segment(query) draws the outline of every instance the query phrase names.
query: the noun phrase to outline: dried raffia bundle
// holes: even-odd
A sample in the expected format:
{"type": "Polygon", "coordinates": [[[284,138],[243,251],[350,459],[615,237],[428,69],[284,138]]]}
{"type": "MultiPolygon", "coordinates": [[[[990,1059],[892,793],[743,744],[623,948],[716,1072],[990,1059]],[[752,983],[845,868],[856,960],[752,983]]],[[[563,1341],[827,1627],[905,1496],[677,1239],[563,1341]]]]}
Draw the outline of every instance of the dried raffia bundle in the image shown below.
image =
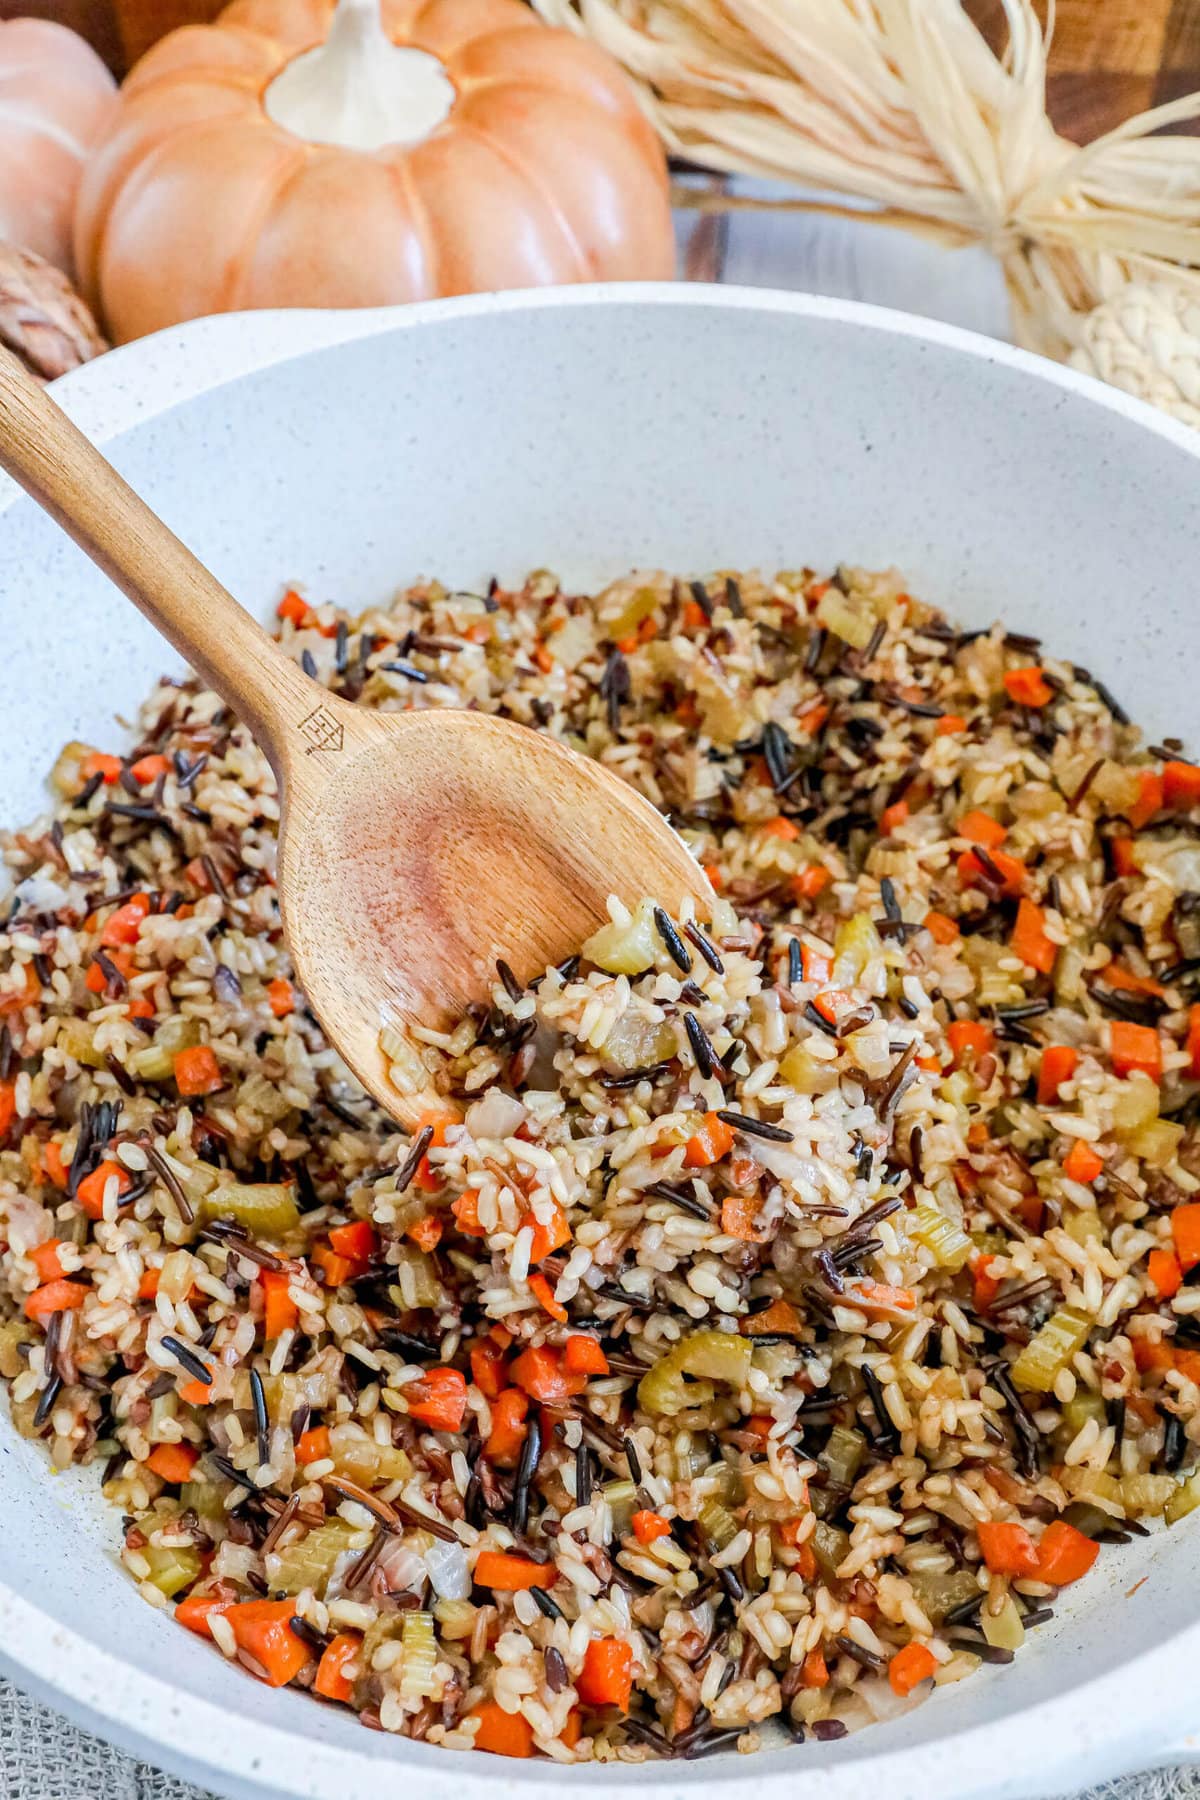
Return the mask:
{"type": "MultiPolygon", "coordinates": [[[[997,54],[957,0],[532,0],[544,18],[591,36],[623,62],[671,153],[710,170],[764,177],[875,203],[879,222],[910,229],[949,246],[984,243],[1002,262],[1011,299],[1013,337],[1030,348],[1064,358],[1080,344],[1085,317],[1128,284],[1172,275],[1200,298],[1200,141],[1154,135],[1165,126],[1200,115],[1200,94],[1146,112],[1082,148],[1057,135],[1045,111],[1046,52],[1053,20],[1044,31],[1031,0],[1002,0],[1009,41],[997,54]]],[[[837,203],[794,198],[763,202],[695,189],[679,194],[680,203],[712,208],[766,204],[841,215],[837,203]]]]}
{"type": "Polygon", "coordinates": [[[48,382],[72,370],[108,348],[90,312],[61,270],[33,253],[0,240],[0,343],[13,352],[40,381],[48,382]]]}

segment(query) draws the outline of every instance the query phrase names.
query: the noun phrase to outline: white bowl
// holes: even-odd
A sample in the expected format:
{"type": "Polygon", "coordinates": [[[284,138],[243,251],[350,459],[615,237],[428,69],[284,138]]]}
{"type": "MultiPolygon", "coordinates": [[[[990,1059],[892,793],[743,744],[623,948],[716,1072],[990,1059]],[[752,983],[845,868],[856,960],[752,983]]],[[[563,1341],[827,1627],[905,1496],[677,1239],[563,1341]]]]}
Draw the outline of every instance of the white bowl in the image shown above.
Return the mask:
{"type": "MultiPolygon", "coordinates": [[[[1198,437],[1111,390],[983,339],[863,307],[746,290],[652,287],[559,290],[364,314],[264,314],[205,322],[116,352],[59,384],[61,398],[125,473],[245,603],[265,617],[285,581],[306,584],[311,597],[361,605],[424,573],[470,583],[547,564],[580,583],[648,563],[701,572],[716,566],[900,565],[916,589],[970,624],[1004,619],[1094,669],[1153,734],[1195,728],[1200,615],[1190,600],[1200,533],[1198,437]]],[[[738,1800],[746,1783],[824,1800],[1061,1792],[1131,1767],[1193,1756],[1200,1525],[1110,1550],[1009,1668],[987,1670],[882,1728],[755,1758],[603,1770],[455,1755],[363,1730],[349,1715],[261,1687],[142,1602],[111,1556],[118,1524],[82,1481],[58,1478],[1,1424],[0,1658],[17,1680],[123,1746],[230,1795],[368,1800],[415,1778],[427,1800],[561,1792],[738,1800]]],[[[111,742],[113,712],[131,713],[171,652],[32,504],[0,493],[0,609],[6,649],[5,705],[0,711],[4,823],[24,823],[42,806],[42,777],[64,738],[111,742]]]]}

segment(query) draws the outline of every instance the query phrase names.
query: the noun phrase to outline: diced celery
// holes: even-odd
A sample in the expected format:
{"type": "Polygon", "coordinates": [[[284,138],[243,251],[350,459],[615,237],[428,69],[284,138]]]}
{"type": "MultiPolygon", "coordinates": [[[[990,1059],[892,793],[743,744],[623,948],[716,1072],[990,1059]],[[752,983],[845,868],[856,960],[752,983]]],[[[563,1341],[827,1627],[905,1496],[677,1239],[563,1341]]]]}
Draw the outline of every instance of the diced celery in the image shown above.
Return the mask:
{"type": "Polygon", "coordinates": [[[699,1521],[706,1538],[715,1550],[723,1550],[737,1534],[738,1527],[730,1512],[715,1499],[708,1499],[699,1512],[699,1521]]]}
{"type": "Polygon", "coordinates": [[[354,1529],[336,1516],[310,1532],[302,1539],[267,1557],[267,1578],[271,1589],[290,1595],[307,1588],[322,1592],[339,1556],[350,1547],[354,1529]]]}
{"type": "Polygon", "coordinates": [[[1106,1422],[1106,1405],[1101,1395],[1093,1390],[1078,1390],[1073,1398],[1062,1406],[1062,1424],[1073,1439],[1089,1420],[1095,1420],[1102,1425],[1106,1422]]]}
{"type": "Polygon", "coordinates": [[[819,1518],[810,1539],[817,1564],[826,1577],[833,1577],[837,1569],[849,1553],[850,1540],[847,1532],[819,1518]]]}
{"type": "Polygon", "coordinates": [[[922,1202],[908,1217],[908,1228],[911,1236],[931,1253],[937,1266],[952,1271],[959,1271],[969,1258],[972,1248],[971,1242],[958,1222],[932,1204],[922,1202]]]}
{"type": "Polygon", "coordinates": [[[1176,1491],[1177,1483],[1173,1476],[1165,1474],[1135,1473],[1121,1476],[1121,1488],[1127,1514],[1132,1517],[1156,1517],[1162,1515],[1176,1491]]]}
{"type": "Polygon", "coordinates": [[[983,1594],[975,1575],[971,1570],[963,1568],[941,1573],[912,1572],[909,1579],[921,1608],[934,1625],[941,1624],[949,1612],[983,1594]]]}
{"type": "Polygon", "coordinates": [[[1104,1471],[1075,1466],[1062,1470],[1061,1483],[1065,1490],[1080,1502],[1094,1506],[1106,1512],[1110,1519],[1123,1517],[1125,1512],[1124,1497],[1120,1479],[1104,1471]]]}
{"type": "Polygon", "coordinates": [[[199,1021],[181,1014],[171,1014],[157,1027],[152,1043],[132,1053],[128,1060],[129,1069],[137,1079],[160,1084],[171,1079],[174,1073],[174,1057],[181,1050],[199,1045],[201,1034],[199,1021]]]}
{"type": "Polygon", "coordinates": [[[396,1269],[404,1272],[389,1288],[389,1294],[404,1311],[410,1308],[429,1308],[439,1306],[445,1297],[445,1292],[432,1259],[413,1244],[401,1243],[394,1252],[396,1269]]]}
{"type": "Polygon", "coordinates": [[[826,1445],[818,1459],[827,1472],[830,1481],[834,1486],[846,1488],[852,1486],[866,1452],[866,1439],[861,1431],[839,1425],[834,1425],[826,1445]]]}
{"type": "Polygon", "coordinates": [[[150,1545],[139,1552],[149,1565],[148,1582],[169,1598],[197,1580],[201,1572],[201,1560],[198,1551],[189,1547],[161,1547],[150,1545]]]}
{"type": "Polygon", "coordinates": [[[1010,946],[972,934],[962,940],[961,959],[975,974],[978,1001],[981,1005],[994,1007],[1015,1004],[1026,997],[1019,973],[1000,965],[1013,962],[1013,954],[1010,946]]]}
{"type": "Polygon", "coordinates": [[[1142,1071],[1135,1071],[1117,1086],[1112,1103],[1113,1133],[1124,1142],[1144,1127],[1158,1119],[1160,1096],[1158,1084],[1142,1071]]]}
{"type": "Polygon", "coordinates": [[[1055,999],[1059,1005],[1073,1005],[1082,998],[1084,990],[1084,972],[1087,960],[1087,952],[1079,943],[1071,942],[1061,949],[1056,960],[1054,970],[1054,983],[1055,999]]]}
{"type": "Polygon", "coordinates": [[[753,1347],[750,1339],[709,1328],[688,1333],[650,1368],[639,1384],[638,1395],[640,1406],[649,1413],[673,1415],[693,1406],[709,1405],[714,1397],[713,1381],[720,1381],[738,1389],[744,1384],[752,1365],[753,1347]],[[697,1377],[689,1383],[687,1376],[697,1377]]]}
{"type": "Polygon", "coordinates": [[[19,1355],[17,1346],[32,1340],[34,1333],[22,1320],[12,1319],[0,1326],[0,1375],[9,1380],[15,1379],[26,1367],[24,1359],[19,1355]]]}
{"type": "Polygon", "coordinates": [[[1087,1207],[1069,1213],[1064,1220],[1064,1228],[1069,1236],[1078,1244],[1085,1245],[1089,1242],[1103,1239],[1105,1235],[1104,1223],[1097,1212],[1087,1207]]]}
{"type": "Polygon", "coordinates": [[[201,1201],[200,1213],[205,1223],[214,1219],[233,1219],[255,1238],[284,1236],[297,1225],[300,1217],[294,1187],[288,1184],[256,1184],[224,1183],[201,1201]]]}
{"type": "Polygon", "coordinates": [[[1055,1311],[1030,1342],[1022,1350],[1012,1367],[1011,1377],[1019,1390],[1047,1393],[1052,1391],[1056,1377],[1068,1364],[1086,1340],[1093,1323],[1087,1316],[1072,1308],[1064,1307],[1055,1311]]]}
{"type": "Polygon", "coordinates": [[[358,1672],[354,1693],[354,1705],[361,1708],[369,1699],[373,1657],[382,1645],[402,1638],[405,1613],[381,1613],[366,1628],[357,1658],[358,1672]]]}
{"type": "Polygon", "coordinates": [[[607,1063],[622,1071],[646,1068],[675,1056],[677,1048],[675,1030],[668,1021],[650,1019],[637,1004],[628,1007],[618,1016],[599,1048],[607,1063]]]}
{"type": "Polygon", "coordinates": [[[632,634],[641,623],[655,612],[660,601],[654,589],[644,586],[635,589],[624,599],[615,613],[605,616],[605,608],[602,600],[601,607],[602,620],[606,634],[610,639],[617,641],[632,634]]]}
{"type": "Polygon", "coordinates": [[[223,1522],[227,1518],[221,1489],[214,1484],[199,1480],[185,1482],[180,1488],[180,1503],[183,1510],[193,1512],[202,1524],[223,1522]]]}
{"type": "Polygon", "coordinates": [[[992,1614],[986,1601],[978,1616],[980,1627],[987,1642],[993,1647],[1013,1651],[1019,1649],[1025,1641],[1025,1633],[1019,1610],[1012,1596],[1008,1592],[998,1613],[992,1614]]]}
{"type": "Polygon", "coordinates": [[[1168,1525],[1172,1525],[1200,1506],[1200,1471],[1176,1487],[1175,1491],[1166,1504],[1163,1515],[1168,1525]]]}
{"type": "Polygon", "coordinates": [[[883,943],[871,918],[865,914],[858,914],[839,923],[835,933],[832,978],[834,986],[841,988],[855,987],[863,983],[872,964],[882,957],[883,943]]]}
{"type": "Polygon", "coordinates": [[[632,1516],[637,1507],[636,1486],[631,1480],[625,1479],[604,1484],[603,1494],[612,1518],[614,1536],[621,1537],[626,1536],[632,1527],[632,1516]]]}
{"type": "Polygon", "coordinates": [[[438,1650],[432,1614],[424,1611],[411,1611],[404,1614],[401,1637],[402,1643],[402,1663],[400,1683],[400,1698],[405,1702],[428,1698],[434,1691],[433,1672],[437,1660],[438,1650]]]}
{"type": "Polygon", "coordinates": [[[366,1487],[408,1477],[412,1472],[412,1461],[404,1450],[389,1444],[381,1445],[365,1433],[361,1427],[347,1423],[334,1426],[330,1433],[330,1453],[339,1473],[366,1487]]]}
{"type": "Polygon", "coordinates": [[[779,1072],[780,1079],[800,1093],[811,1094],[830,1091],[841,1079],[835,1062],[814,1056],[806,1043],[797,1043],[788,1050],[780,1061],[779,1072]]]}
{"type": "Polygon", "coordinates": [[[1166,1169],[1177,1157],[1180,1144],[1184,1136],[1184,1127],[1164,1119],[1158,1118],[1151,1121],[1126,1137],[1125,1142],[1129,1150],[1153,1169],[1166,1169]]]}
{"type": "Polygon", "coordinates": [[[654,925],[654,900],[644,899],[635,907],[629,925],[619,925],[611,921],[591,936],[582,947],[582,958],[609,972],[633,976],[655,966],[659,951],[665,949],[654,925]]]}
{"type": "Polygon", "coordinates": [[[83,1065],[98,1068],[105,1067],[105,1053],[95,1048],[95,1030],[88,1020],[80,1017],[69,1017],[59,1023],[56,1047],[63,1053],[83,1065]]]}

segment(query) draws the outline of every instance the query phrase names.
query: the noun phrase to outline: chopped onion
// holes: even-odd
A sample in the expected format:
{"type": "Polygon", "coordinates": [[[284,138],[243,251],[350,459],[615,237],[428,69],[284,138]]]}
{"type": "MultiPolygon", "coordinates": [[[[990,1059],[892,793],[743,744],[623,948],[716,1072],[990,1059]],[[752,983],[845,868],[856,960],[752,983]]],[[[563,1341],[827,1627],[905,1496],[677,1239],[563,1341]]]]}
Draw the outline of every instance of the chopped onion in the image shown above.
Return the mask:
{"type": "Polygon", "coordinates": [[[435,1538],[428,1549],[424,1550],[422,1558],[435,1594],[442,1600],[464,1600],[469,1598],[472,1586],[465,1548],[459,1543],[451,1543],[435,1538]]]}
{"type": "Polygon", "coordinates": [[[513,1136],[526,1117],[526,1109],[518,1100],[494,1087],[480,1100],[471,1105],[467,1111],[465,1121],[467,1129],[473,1138],[499,1140],[513,1136]]]}

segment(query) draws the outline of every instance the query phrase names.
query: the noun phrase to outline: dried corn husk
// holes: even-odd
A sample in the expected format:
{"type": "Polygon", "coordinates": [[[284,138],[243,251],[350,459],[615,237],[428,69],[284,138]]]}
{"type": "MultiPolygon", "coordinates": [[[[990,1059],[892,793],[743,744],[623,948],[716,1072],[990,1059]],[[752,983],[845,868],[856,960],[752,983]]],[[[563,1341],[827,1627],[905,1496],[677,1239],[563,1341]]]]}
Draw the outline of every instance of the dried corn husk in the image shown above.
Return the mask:
{"type": "Polygon", "coordinates": [[[60,270],[31,252],[0,241],[0,342],[17,355],[38,380],[51,381],[108,348],[87,308],[60,270]]]}
{"type": "MultiPolygon", "coordinates": [[[[1002,0],[1009,44],[998,57],[956,0],[531,0],[543,19],[590,35],[623,63],[670,152],[713,171],[766,177],[876,203],[876,220],[920,232],[952,247],[982,242],[998,256],[1006,275],[1016,341],[1062,358],[1080,344],[1085,317],[1128,283],[1173,274],[1200,297],[1200,141],[1150,135],[1161,127],[1200,115],[1200,94],[1155,108],[1082,148],[1057,135],[1045,112],[1046,53],[1052,21],[1044,32],[1030,0],[1002,0]]],[[[678,195],[680,202],[720,210],[743,203],[716,188],[678,195]]],[[[789,198],[778,205],[842,215],[838,204],[789,198]]]]}

